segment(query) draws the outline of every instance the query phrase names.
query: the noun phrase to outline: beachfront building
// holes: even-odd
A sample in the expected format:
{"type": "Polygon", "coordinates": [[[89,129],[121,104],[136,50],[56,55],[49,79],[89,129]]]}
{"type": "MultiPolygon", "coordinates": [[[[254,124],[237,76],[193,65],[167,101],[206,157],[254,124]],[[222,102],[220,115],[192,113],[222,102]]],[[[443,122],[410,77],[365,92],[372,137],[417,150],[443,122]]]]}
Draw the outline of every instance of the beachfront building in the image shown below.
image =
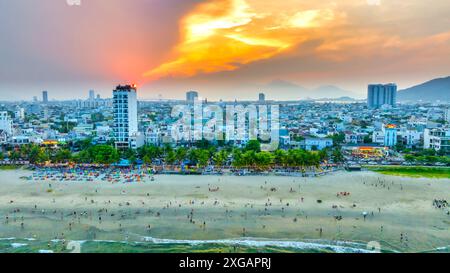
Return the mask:
{"type": "Polygon", "coordinates": [[[397,143],[397,128],[396,126],[392,124],[389,124],[384,127],[384,145],[388,147],[392,147],[396,145],[397,143]]]}
{"type": "Polygon", "coordinates": [[[387,85],[379,84],[372,84],[368,86],[368,107],[371,109],[377,109],[383,106],[387,105],[392,107],[396,107],[397,89],[397,85],[392,83],[387,85]]]}
{"type": "Polygon", "coordinates": [[[155,128],[148,128],[146,131],[145,140],[146,144],[157,146],[160,144],[160,134],[159,129],[155,128]]]}
{"type": "Polygon", "coordinates": [[[143,142],[139,136],[138,127],[137,100],[137,89],[135,85],[119,85],[113,92],[114,127],[114,136],[116,148],[120,149],[131,148],[137,148],[138,146],[142,146],[143,142]]]}
{"type": "Polygon", "coordinates": [[[424,149],[433,149],[437,151],[443,151],[447,153],[450,153],[450,128],[440,128],[436,129],[425,129],[424,136],[424,149]]]}

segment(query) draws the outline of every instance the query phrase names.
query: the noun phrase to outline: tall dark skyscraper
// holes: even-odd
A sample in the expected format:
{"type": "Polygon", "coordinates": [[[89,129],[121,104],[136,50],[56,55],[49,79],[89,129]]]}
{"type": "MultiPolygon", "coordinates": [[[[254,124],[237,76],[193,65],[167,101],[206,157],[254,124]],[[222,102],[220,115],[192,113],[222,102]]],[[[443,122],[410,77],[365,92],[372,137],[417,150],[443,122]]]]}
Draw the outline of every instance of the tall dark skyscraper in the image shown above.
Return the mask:
{"type": "Polygon", "coordinates": [[[95,101],[95,91],[93,90],[89,90],[89,100],[93,101],[94,99],[95,101]]]}
{"type": "Polygon", "coordinates": [[[198,92],[194,91],[190,91],[186,93],[186,99],[188,103],[193,103],[198,97],[198,92]]]}
{"type": "Polygon", "coordinates": [[[48,91],[43,91],[42,93],[43,103],[46,104],[48,103],[48,91]]]}
{"type": "Polygon", "coordinates": [[[374,109],[379,108],[384,105],[388,105],[394,107],[396,106],[397,90],[397,85],[392,83],[387,85],[379,84],[372,84],[368,86],[368,98],[367,102],[369,108],[374,109]]]}
{"type": "Polygon", "coordinates": [[[260,93],[259,96],[259,102],[265,102],[265,94],[264,93],[260,93]]]}

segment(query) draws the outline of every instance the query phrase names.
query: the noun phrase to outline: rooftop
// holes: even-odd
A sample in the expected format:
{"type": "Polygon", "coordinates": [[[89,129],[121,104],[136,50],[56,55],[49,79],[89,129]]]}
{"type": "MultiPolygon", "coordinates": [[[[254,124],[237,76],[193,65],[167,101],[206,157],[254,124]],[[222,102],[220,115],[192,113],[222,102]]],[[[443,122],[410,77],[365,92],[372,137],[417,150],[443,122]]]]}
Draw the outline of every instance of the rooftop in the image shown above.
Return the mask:
{"type": "Polygon", "coordinates": [[[118,85],[114,91],[127,91],[129,92],[133,90],[136,92],[137,88],[137,85],[135,84],[129,84],[125,85],[118,85]]]}

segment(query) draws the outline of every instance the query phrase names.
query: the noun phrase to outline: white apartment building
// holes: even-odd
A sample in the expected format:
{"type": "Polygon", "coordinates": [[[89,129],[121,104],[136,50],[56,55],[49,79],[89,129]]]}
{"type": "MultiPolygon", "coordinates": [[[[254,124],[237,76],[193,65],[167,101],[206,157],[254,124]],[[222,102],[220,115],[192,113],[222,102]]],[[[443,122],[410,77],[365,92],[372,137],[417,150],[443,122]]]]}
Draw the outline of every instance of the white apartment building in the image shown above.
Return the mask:
{"type": "Polygon", "coordinates": [[[10,144],[13,145],[26,145],[31,143],[30,138],[27,136],[15,136],[11,138],[10,144]]]}
{"type": "Polygon", "coordinates": [[[151,127],[147,128],[145,136],[145,143],[157,146],[161,143],[161,133],[159,128],[158,128],[151,127]]]}
{"type": "Polygon", "coordinates": [[[14,113],[16,119],[22,120],[25,119],[25,109],[21,107],[17,107],[14,113]]]}
{"type": "Polygon", "coordinates": [[[138,127],[137,100],[137,90],[135,85],[127,85],[123,86],[119,85],[113,92],[114,131],[114,135],[116,147],[120,149],[127,148],[137,148],[143,145],[144,138],[139,136],[138,127]]]}
{"type": "MultiPolygon", "coordinates": [[[[0,145],[2,145],[7,144],[8,140],[8,135],[4,131],[0,129],[0,145]]],[[[0,148],[1,150],[1,146],[0,148]]]]}
{"type": "Polygon", "coordinates": [[[437,151],[444,150],[442,151],[450,152],[450,128],[441,128],[437,129],[425,129],[424,136],[424,149],[433,149],[437,151]]]}
{"type": "Polygon", "coordinates": [[[333,145],[333,140],[329,138],[305,138],[305,139],[299,142],[299,148],[304,149],[309,151],[314,150],[322,150],[326,148],[334,146],[333,145]]]}
{"type": "Polygon", "coordinates": [[[378,144],[384,144],[384,140],[385,136],[384,131],[374,131],[372,137],[372,142],[378,144]]]}
{"type": "Polygon", "coordinates": [[[416,130],[403,129],[398,132],[398,134],[404,144],[409,147],[420,144],[421,140],[423,137],[423,132],[420,132],[416,130]]]}
{"type": "Polygon", "coordinates": [[[4,111],[0,112],[0,130],[2,130],[9,136],[11,136],[13,127],[12,124],[12,120],[9,115],[8,112],[4,111]]]}

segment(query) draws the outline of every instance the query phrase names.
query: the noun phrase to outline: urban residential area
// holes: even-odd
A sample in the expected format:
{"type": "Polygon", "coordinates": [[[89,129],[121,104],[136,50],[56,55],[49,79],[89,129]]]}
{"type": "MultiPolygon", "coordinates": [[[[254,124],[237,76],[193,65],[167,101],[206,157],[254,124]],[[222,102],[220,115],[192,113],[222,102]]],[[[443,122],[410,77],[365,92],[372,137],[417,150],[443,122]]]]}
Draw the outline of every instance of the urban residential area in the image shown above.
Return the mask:
{"type": "MultiPolygon", "coordinates": [[[[342,101],[338,100],[324,101],[309,100],[289,101],[267,101],[264,92],[254,101],[209,102],[203,98],[202,108],[211,104],[222,106],[241,104],[244,108],[250,105],[279,105],[279,133],[278,150],[269,152],[262,150],[259,138],[250,139],[249,132],[238,137],[209,141],[202,137],[194,139],[194,134],[175,142],[170,136],[177,119],[172,116],[172,108],[179,104],[192,108],[199,99],[199,93],[195,91],[186,92],[186,101],[172,100],[138,101],[138,91],[135,85],[116,86],[110,98],[102,98],[90,89],[86,99],[63,101],[52,100],[48,91],[43,91],[41,98],[35,97],[31,101],[13,102],[3,102],[0,106],[0,122],[1,166],[34,164],[42,166],[54,164],[116,164],[124,166],[147,165],[165,171],[182,173],[192,171],[203,173],[242,169],[251,172],[261,172],[273,169],[291,171],[308,168],[313,175],[337,168],[359,169],[363,166],[449,166],[450,140],[450,109],[447,103],[396,103],[397,88],[395,84],[370,84],[368,88],[367,102],[360,100],[342,101]]],[[[208,118],[202,118],[200,126],[205,126],[208,118]]],[[[249,126],[249,115],[245,119],[245,126],[249,126]]]]}

